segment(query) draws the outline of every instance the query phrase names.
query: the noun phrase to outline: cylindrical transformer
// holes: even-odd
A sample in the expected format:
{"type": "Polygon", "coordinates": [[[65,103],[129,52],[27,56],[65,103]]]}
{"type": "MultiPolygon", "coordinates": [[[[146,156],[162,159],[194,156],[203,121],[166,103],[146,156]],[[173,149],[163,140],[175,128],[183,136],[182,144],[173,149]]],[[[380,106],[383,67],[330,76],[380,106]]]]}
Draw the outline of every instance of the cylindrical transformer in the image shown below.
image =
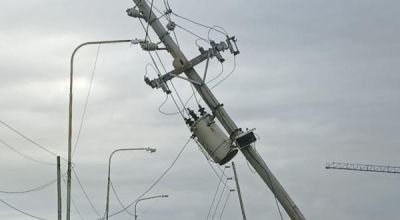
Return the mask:
{"type": "Polygon", "coordinates": [[[208,154],[213,160],[215,162],[222,165],[228,162],[237,154],[238,150],[231,147],[232,142],[229,138],[216,123],[211,115],[206,114],[195,121],[191,127],[192,132],[196,137],[198,141],[208,154]]]}

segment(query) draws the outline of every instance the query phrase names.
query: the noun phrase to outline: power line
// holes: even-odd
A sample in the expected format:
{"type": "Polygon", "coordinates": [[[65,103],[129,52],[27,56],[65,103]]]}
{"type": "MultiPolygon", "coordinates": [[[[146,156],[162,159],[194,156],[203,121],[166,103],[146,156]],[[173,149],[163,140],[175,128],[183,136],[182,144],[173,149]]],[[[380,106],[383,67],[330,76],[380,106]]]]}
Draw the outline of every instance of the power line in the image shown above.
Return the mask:
{"type": "Polygon", "coordinates": [[[116,191],[112,182],[113,181],[110,181],[111,185],[110,183],[113,192],[116,197],[117,200],[122,208],[125,209],[125,210],[129,215],[134,216],[134,214],[133,214],[126,208],[125,207],[118,195],[116,191]]]}
{"type": "Polygon", "coordinates": [[[221,220],[223,215],[228,201],[230,196],[231,191],[228,191],[228,193],[225,201],[220,215],[219,220],[221,220]]]}
{"type": "MultiPolygon", "coordinates": [[[[268,180],[269,178],[269,182],[271,182],[271,190],[273,193],[275,201],[279,215],[281,219],[282,220],[284,219],[281,212],[279,204],[277,198],[275,194],[276,193],[270,177],[268,173],[269,172],[265,172],[267,175],[268,180]]],[[[258,164],[258,165],[264,169],[266,169],[256,160],[255,160],[258,164]]],[[[254,158],[254,156],[252,155],[250,156],[254,158]]],[[[252,147],[251,145],[250,147],[252,147]]]]}
{"type": "Polygon", "coordinates": [[[78,182],[78,184],[80,187],[92,209],[97,215],[98,216],[100,217],[101,216],[98,211],[93,204],[87,193],[80,180],[79,179],[79,178],[74,167],[72,169],[75,176],[78,182]]]}
{"type": "Polygon", "coordinates": [[[171,13],[177,17],[192,23],[197,25],[208,29],[213,30],[222,34],[225,36],[228,35],[228,34],[225,29],[221,27],[216,25],[210,26],[206,25],[201,23],[188,18],[177,14],[178,13],[173,12],[171,13]],[[216,27],[220,28],[224,31],[221,31],[217,29],[216,28],[216,27]]]}
{"type": "MultiPolygon", "coordinates": [[[[225,191],[225,188],[223,188],[218,200],[217,205],[216,205],[214,213],[212,217],[212,220],[214,220],[214,218],[216,214],[222,198],[225,191]]],[[[228,180],[228,179],[224,182],[226,183],[228,180]]],[[[229,191],[228,192],[229,194],[229,191]]]]}
{"type": "Polygon", "coordinates": [[[14,206],[10,204],[2,199],[0,199],[0,203],[1,202],[10,208],[11,208],[19,212],[20,213],[35,219],[42,220],[46,220],[46,219],[39,217],[33,215],[21,210],[22,209],[17,208],[14,206]]]}
{"type": "MultiPolygon", "coordinates": [[[[43,150],[52,155],[57,157],[58,155],[55,153],[51,151],[34,141],[30,138],[26,136],[11,126],[5,122],[1,120],[0,121],[1,125],[2,124],[9,129],[23,138],[29,142],[33,144],[43,150]]],[[[67,160],[61,157],[64,161],[68,161],[67,160]]]]}
{"type": "Polygon", "coordinates": [[[236,56],[233,57],[234,61],[234,66],[231,72],[218,82],[213,86],[210,88],[213,89],[223,82],[228,78],[234,73],[236,69],[236,64],[237,66],[236,61],[236,56]]]}
{"type": "Polygon", "coordinates": [[[206,158],[206,160],[211,168],[213,172],[219,180],[223,182],[226,189],[230,190],[230,189],[222,179],[222,176],[225,176],[227,178],[226,174],[225,174],[221,168],[217,166],[221,172],[222,173],[220,176],[210,161],[207,157],[206,153],[204,151],[203,153],[202,146],[198,142],[196,139],[195,142],[198,146],[200,150],[201,150],[203,154],[206,158]]]}
{"type": "Polygon", "coordinates": [[[54,180],[53,180],[49,182],[44,184],[37,187],[35,187],[31,189],[19,191],[6,191],[0,190],[0,193],[11,194],[20,194],[32,192],[40,190],[45,188],[46,187],[51,185],[57,181],[56,179],[54,180]]]}
{"type": "Polygon", "coordinates": [[[217,194],[218,194],[221,183],[222,181],[223,183],[222,178],[222,173],[219,181],[219,182],[217,186],[217,188],[214,194],[212,202],[207,215],[206,218],[206,220],[208,220],[211,213],[212,208],[214,204],[217,194]]]}
{"type": "Polygon", "coordinates": [[[29,156],[24,154],[21,152],[17,150],[13,147],[4,141],[5,140],[0,139],[0,142],[5,146],[19,155],[27,159],[41,164],[46,165],[54,166],[56,164],[52,163],[46,162],[35,159],[29,156]]]}
{"type": "Polygon", "coordinates": [[[80,125],[78,130],[77,137],[74,148],[72,154],[72,156],[74,156],[76,151],[77,146],[80,139],[81,132],[83,127],[83,125],[87,110],[89,99],[89,98],[91,91],[94,77],[97,65],[101,44],[99,44],[97,50],[94,64],[92,72],[88,90],[85,102],[80,125]]]}
{"type": "MultiPolygon", "coordinates": [[[[84,219],[81,213],[80,212],[80,211],[73,198],[71,198],[71,199],[73,206],[81,220],[85,220],[84,219]]],[[[67,185],[64,175],[63,177],[63,181],[62,184],[63,182],[65,187],[67,185]]]]}
{"type": "Polygon", "coordinates": [[[147,20],[147,24],[146,33],[145,40],[147,40],[148,35],[148,31],[150,24],[150,22],[153,22],[151,21],[150,20],[153,10],[152,11],[153,7],[154,0],[151,1],[150,12],[147,20]]]}

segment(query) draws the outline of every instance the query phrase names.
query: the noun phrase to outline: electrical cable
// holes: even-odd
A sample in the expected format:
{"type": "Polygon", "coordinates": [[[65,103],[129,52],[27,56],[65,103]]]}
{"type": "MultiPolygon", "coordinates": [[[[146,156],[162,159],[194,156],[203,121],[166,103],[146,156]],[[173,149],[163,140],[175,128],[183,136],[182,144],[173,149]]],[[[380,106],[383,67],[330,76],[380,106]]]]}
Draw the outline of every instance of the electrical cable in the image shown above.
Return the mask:
{"type": "MultiPolygon", "coordinates": [[[[222,180],[222,178],[215,169],[213,165],[212,165],[210,161],[207,157],[205,153],[205,152],[202,151],[204,155],[206,158],[206,160],[216,176],[221,182],[222,180]]],[[[197,140],[194,140],[196,144],[197,144],[201,151],[201,148],[202,150],[200,143],[199,144],[197,140]]],[[[224,183],[225,189],[226,187],[229,191],[231,189],[225,184],[224,183]]],[[[223,173],[220,167],[220,169],[221,171],[223,176],[227,177],[224,173],[224,171],[223,173]]]]}
{"type": "Polygon", "coordinates": [[[117,192],[116,191],[112,182],[111,180],[110,183],[113,193],[115,196],[120,205],[129,215],[134,216],[134,214],[130,212],[129,211],[124,205],[119,197],[117,192]]]}
{"type": "Polygon", "coordinates": [[[195,91],[193,86],[190,82],[190,84],[193,94],[194,97],[198,106],[200,105],[200,104],[195,93],[195,91]]]}
{"type": "Polygon", "coordinates": [[[153,7],[154,0],[151,1],[150,11],[147,21],[147,27],[145,31],[146,32],[145,39],[144,37],[145,41],[146,41],[148,37],[148,31],[150,24],[150,22],[153,22],[151,21],[150,20],[153,10],[152,11],[153,7]]]}
{"type": "Polygon", "coordinates": [[[78,184],[80,187],[92,209],[97,215],[99,217],[101,216],[98,211],[95,207],[88,195],[79,178],[74,167],[72,167],[72,170],[78,182],[78,184]]]}
{"type": "MultiPolygon", "coordinates": [[[[267,179],[268,177],[270,184],[271,182],[271,190],[273,193],[275,200],[276,205],[278,210],[278,212],[280,216],[281,220],[283,220],[283,218],[279,205],[277,198],[275,194],[276,193],[270,177],[267,171],[265,170],[263,165],[257,160],[256,159],[252,154],[249,154],[258,165],[263,169],[264,169],[264,170],[267,175],[267,179]]],[[[251,147],[253,146],[248,146],[251,147]]],[[[257,152],[255,149],[254,150],[257,152]]]]}
{"type": "Polygon", "coordinates": [[[53,166],[57,164],[42,161],[38,160],[24,154],[17,150],[13,147],[4,141],[5,140],[0,139],[0,142],[5,146],[19,155],[27,159],[44,165],[48,165],[53,166]]]}
{"type": "MultiPolygon", "coordinates": [[[[220,179],[218,183],[217,188],[214,194],[212,202],[207,215],[206,218],[206,220],[208,220],[211,213],[212,208],[213,208],[216,197],[219,191],[219,190],[221,183],[222,182],[223,182],[222,178],[223,174],[221,174],[220,179]]],[[[225,172],[225,169],[224,170],[225,172]]]]}
{"type": "Polygon", "coordinates": [[[232,57],[234,58],[234,66],[231,72],[218,82],[210,88],[211,90],[218,86],[219,85],[223,82],[228,78],[235,72],[237,64],[236,63],[236,56],[232,57]]]}
{"type": "Polygon", "coordinates": [[[228,201],[231,193],[231,191],[228,192],[228,193],[225,201],[220,215],[219,220],[221,220],[223,215],[228,201]]]}
{"type": "MultiPolygon", "coordinates": [[[[74,208],[81,220],[85,220],[84,219],[81,213],[80,212],[80,211],[73,198],[71,196],[71,200],[74,208]]],[[[64,186],[68,186],[67,185],[65,178],[66,177],[62,177],[63,181],[62,183],[64,183],[64,186]]]]}
{"type": "MultiPolygon", "coordinates": [[[[222,198],[225,191],[225,188],[223,188],[218,200],[217,205],[216,205],[214,213],[211,219],[214,220],[216,214],[222,198]]],[[[225,182],[226,185],[227,181],[227,179],[225,182]]]]}
{"type": "Polygon", "coordinates": [[[229,36],[229,35],[223,27],[217,25],[213,25],[213,26],[209,28],[207,36],[209,41],[210,41],[211,38],[210,37],[211,31],[215,31],[223,34],[225,38],[226,37],[229,36]],[[219,28],[223,30],[223,32],[220,31],[215,28],[219,28]]]}
{"type": "MultiPolygon", "coordinates": [[[[167,73],[167,72],[166,68],[161,59],[157,51],[155,51],[155,53],[160,63],[163,68],[164,72],[167,73]]],[[[177,96],[183,106],[185,107],[182,100],[173,83],[170,80],[171,85],[172,85],[177,96]]],[[[160,70],[157,65],[153,57],[150,52],[149,50],[148,53],[150,56],[154,65],[155,65],[158,71],[159,74],[160,72],[160,70]]],[[[180,114],[181,114],[182,118],[184,118],[184,116],[182,112],[178,106],[178,105],[173,96],[171,95],[172,98],[178,109],[180,114]]],[[[140,20],[139,20],[143,29],[145,30],[145,28],[143,22],[140,20]]],[[[186,108],[185,108],[183,108],[183,111],[186,111],[187,115],[188,113],[186,108]]],[[[149,42],[152,42],[150,38],[149,36],[149,42]]]]}
{"type": "MultiPolygon", "coordinates": [[[[51,185],[57,181],[57,179],[53,179],[55,180],[52,180],[46,183],[36,187],[34,187],[30,189],[23,190],[17,191],[6,191],[0,190],[0,193],[9,194],[21,194],[28,193],[41,190],[51,185]]],[[[66,171],[62,176],[64,177],[67,173],[66,171]]]]}
{"type": "Polygon", "coordinates": [[[166,95],[164,100],[160,105],[158,109],[158,110],[160,113],[168,116],[175,115],[179,114],[179,112],[173,112],[171,113],[165,112],[161,109],[166,103],[168,101],[169,95],[166,95]]]}
{"type": "Polygon", "coordinates": [[[208,84],[212,82],[221,76],[224,72],[224,66],[221,62],[221,71],[214,77],[206,82],[206,84],[208,84]]]}
{"type": "Polygon", "coordinates": [[[81,133],[83,126],[84,121],[87,110],[89,99],[92,87],[94,77],[97,65],[101,44],[99,44],[97,50],[93,68],[90,81],[88,90],[86,98],[82,115],[80,125],[78,130],[77,137],[72,153],[72,158],[75,154],[78,143],[80,139],[81,133]]]}
{"type": "Polygon", "coordinates": [[[204,41],[209,43],[209,39],[208,41],[207,39],[200,36],[196,34],[190,30],[186,28],[185,28],[182,26],[178,24],[176,24],[176,28],[177,27],[190,34],[198,38],[203,40],[204,41]]]}
{"type": "MultiPolygon", "coordinates": [[[[192,138],[189,138],[180,150],[177,155],[173,161],[170,165],[151,186],[142,193],[138,198],[133,201],[123,209],[120,210],[114,213],[109,215],[109,218],[112,217],[121,213],[130,207],[134,204],[140,199],[153,189],[166,175],[173,167],[176,163],[185,149],[188,145],[191,139],[192,138]]],[[[99,218],[98,220],[102,220],[106,218],[104,216],[103,218],[99,218]]]]}
{"type": "Polygon", "coordinates": [[[20,191],[6,191],[0,190],[0,193],[11,194],[20,194],[32,192],[40,190],[45,188],[46,187],[51,185],[57,181],[57,179],[53,180],[49,182],[44,184],[37,187],[35,187],[31,189],[20,191]]]}
{"type": "Polygon", "coordinates": [[[188,18],[177,14],[178,13],[173,12],[171,13],[177,17],[192,23],[208,29],[213,29],[218,32],[224,35],[224,36],[228,35],[226,31],[222,27],[223,31],[225,32],[223,32],[219,30],[215,29],[215,27],[217,27],[221,28],[220,26],[215,26],[217,25],[211,26],[205,25],[196,21],[192,20],[188,18]]]}
{"type": "MultiPolygon", "coordinates": [[[[52,155],[57,157],[58,155],[55,153],[46,148],[34,141],[17,130],[5,122],[1,120],[0,119],[0,123],[4,125],[6,127],[26,140],[31,143],[43,150],[52,155]]],[[[62,160],[67,161],[65,158],[61,157],[62,160]]]]}
{"type": "Polygon", "coordinates": [[[12,205],[2,199],[0,199],[0,203],[1,202],[10,208],[11,208],[25,215],[35,219],[42,220],[46,220],[46,219],[39,217],[33,215],[21,210],[22,209],[19,209],[12,205]]]}

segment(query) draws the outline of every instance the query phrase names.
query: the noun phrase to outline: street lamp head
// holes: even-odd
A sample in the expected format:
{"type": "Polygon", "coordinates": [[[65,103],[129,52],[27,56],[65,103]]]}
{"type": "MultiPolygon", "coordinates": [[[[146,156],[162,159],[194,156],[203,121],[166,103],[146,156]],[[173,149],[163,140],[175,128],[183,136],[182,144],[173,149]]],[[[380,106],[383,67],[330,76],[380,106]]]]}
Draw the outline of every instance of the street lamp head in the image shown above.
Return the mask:
{"type": "Polygon", "coordinates": [[[157,151],[155,150],[157,149],[153,148],[148,147],[146,150],[150,152],[151,153],[153,153],[157,151]]]}
{"type": "Polygon", "coordinates": [[[164,194],[161,196],[166,198],[170,196],[168,194],[164,195],[164,194]]]}

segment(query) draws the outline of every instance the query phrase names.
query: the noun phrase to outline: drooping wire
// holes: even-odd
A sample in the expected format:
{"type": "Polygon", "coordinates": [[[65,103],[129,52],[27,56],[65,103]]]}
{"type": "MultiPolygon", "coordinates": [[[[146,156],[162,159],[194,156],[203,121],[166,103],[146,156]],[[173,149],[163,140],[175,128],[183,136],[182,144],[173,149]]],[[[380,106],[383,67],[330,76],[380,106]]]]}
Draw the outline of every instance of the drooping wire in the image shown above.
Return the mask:
{"type": "Polygon", "coordinates": [[[224,66],[221,62],[221,71],[214,77],[206,82],[206,84],[208,84],[212,82],[221,76],[224,72],[224,66]]]}
{"type": "Polygon", "coordinates": [[[52,163],[46,162],[35,159],[29,156],[24,154],[21,152],[17,150],[13,147],[4,141],[5,140],[0,139],[0,142],[5,146],[19,155],[27,159],[41,164],[46,165],[54,166],[56,164],[52,163]]]}
{"type": "MultiPolygon", "coordinates": [[[[17,191],[7,191],[1,190],[0,193],[9,194],[21,194],[33,192],[41,190],[53,184],[57,181],[57,178],[46,183],[36,187],[34,187],[30,189],[23,190],[17,191]]],[[[66,172],[63,174],[62,175],[63,177],[68,173],[66,172]]]]}
{"type": "Polygon", "coordinates": [[[120,205],[129,215],[134,216],[134,214],[129,211],[124,205],[121,199],[120,199],[118,194],[114,186],[112,181],[110,181],[110,183],[113,193],[115,196],[120,205]]]}
{"type": "MultiPolygon", "coordinates": [[[[214,213],[211,219],[214,220],[216,214],[222,198],[225,191],[225,188],[223,188],[218,200],[218,201],[215,208],[214,213]]],[[[226,183],[228,180],[225,181],[225,182],[226,183]]],[[[229,191],[228,192],[229,194],[229,191]]]]}
{"type": "MultiPolygon", "coordinates": [[[[30,138],[20,132],[11,126],[7,123],[1,120],[0,121],[1,125],[2,124],[9,129],[23,138],[37,147],[43,150],[52,155],[57,157],[58,155],[55,153],[46,148],[34,141],[30,138]]],[[[62,160],[67,161],[66,159],[61,157],[62,160]]]]}
{"type": "MultiPolygon", "coordinates": [[[[80,211],[73,198],[71,196],[71,201],[75,210],[80,218],[81,220],[85,220],[84,219],[80,211]]],[[[63,180],[64,186],[68,186],[67,185],[64,175],[62,178],[63,180]]]]}
{"type": "Polygon", "coordinates": [[[225,201],[220,215],[219,220],[221,220],[223,215],[228,201],[231,193],[231,191],[228,192],[228,193],[225,201]]]}
{"type": "MultiPolygon", "coordinates": [[[[271,182],[271,190],[273,193],[275,200],[275,201],[279,215],[280,215],[281,220],[283,220],[283,218],[280,208],[277,198],[275,194],[276,192],[274,186],[271,181],[271,179],[267,171],[268,170],[265,170],[264,166],[257,160],[256,159],[252,154],[248,154],[252,157],[253,161],[255,161],[263,170],[264,168],[264,170],[267,175],[267,179],[268,177],[270,184],[271,182]]],[[[283,197],[283,198],[287,199],[284,197],[283,197]]],[[[255,148],[254,150],[256,151],[255,148]]],[[[252,147],[251,145],[250,147],[252,147]]]]}
{"type": "Polygon", "coordinates": [[[11,194],[19,194],[28,193],[41,190],[42,189],[46,188],[46,187],[51,185],[55,183],[58,180],[54,179],[56,180],[53,180],[49,182],[44,184],[37,187],[35,187],[31,189],[19,191],[6,191],[0,190],[0,193],[11,194]]]}
{"type": "Polygon", "coordinates": [[[46,219],[39,217],[33,215],[21,210],[22,209],[17,208],[9,203],[5,201],[2,199],[0,199],[0,203],[1,202],[10,208],[11,208],[26,216],[28,216],[35,219],[42,220],[46,220],[46,219]]]}
{"type": "Polygon", "coordinates": [[[76,177],[78,184],[80,187],[86,199],[90,205],[92,209],[97,215],[98,217],[102,217],[101,216],[98,211],[95,207],[93,203],[87,193],[85,189],[78,176],[74,167],[72,167],[72,171],[73,171],[75,177],[76,177]]]}
{"type": "Polygon", "coordinates": [[[191,88],[193,93],[193,95],[196,101],[197,105],[200,105],[198,98],[197,100],[196,92],[195,91],[192,83],[190,83],[191,88]]]}
{"type": "MultiPolygon", "coordinates": [[[[188,114],[186,109],[184,107],[182,111],[178,106],[179,106],[175,100],[175,99],[171,94],[171,96],[174,101],[174,102],[178,108],[180,115],[181,113],[182,118],[184,118],[183,112],[186,111],[187,115],[188,114]]],[[[155,53],[165,73],[167,73],[167,72],[166,68],[161,59],[157,51],[155,51],[155,53]]],[[[175,93],[183,106],[184,106],[183,102],[173,83],[170,81],[171,84],[175,92],[175,93]]],[[[157,65],[150,51],[148,51],[148,53],[150,56],[152,60],[152,61],[156,68],[159,74],[160,74],[160,70],[157,65]]],[[[142,21],[140,20],[139,20],[143,29],[145,30],[145,27],[142,21]]],[[[149,37],[149,42],[152,42],[150,38],[149,37]]]]}
{"type": "Polygon", "coordinates": [[[88,104],[93,82],[95,73],[96,71],[97,63],[99,55],[101,44],[99,44],[97,50],[94,63],[90,81],[89,86],[83,111],[81,118],[80,126],[79,127],[76,140],[72,153],[72,157],[74,156],[80,139],[81,133],[83,126],[84,120],[86,115],[88,104]]]}
{"type": "MultiPolygon", "coordinates": [[[[223,174],[222,173],[220,177],[219,175],[219,181],[215,192],[213,196],[212,202],[210,206],[209,210],[206,217],[206,220],[208,220],[211,213],[211,211],[214,205],[215,200],[219,191],[222,181],[223,182],[222,178],[223,174]]],[[[225,169],[224,170],[225,172],[225,169]]]]}
{"type": "Polygon", "coordinates": [[[215,25],[213,26],[209,26],[193,20],[183,16],[176,14],[178,13],[172,12],[173,15],[177,17],[192,23],[208,29],[212,29],[224,35],[224,36],[228,35],[228,34],[225,29],[219,26],[215,25]],[[217,29],[214,28],[216,27],[220,28],[224,31],[221,31],[217,29]]]}
{"type": "Polygon", "coordinates": [[[223,82],[228,78],[235,72],[237,64],[236,63],[236,56],[233,57],[234,62],[234,66],[230,73],[227,75],[222,79],[210,88],[211,89],[213,89],[219,85],[223,82]]]}
{"type": "Polygon", "coordinates": [[[223,182],[226,189],[227,188],[229,191],[230,189],[222,179],[222,175],[223,176],[227,177],[221,168],[217,166],[220,170],[222,174],[218,174],[217,170],[214,167],[211,163],[209,159],[207,157],[206,153],[202,151],[202,147],[198,141],[196,140],[194,140],[196,144],[197,144],[199,148],[203,153],[203,154],[206,158],[206,160],[211,168],[213,172],[219,180],[223,182]]]}
{"type": "MultiPolygon", "coordinates": [[[[191,139],[192,138],[189,138],[180,150],[175,158],[168,168],[163,172],[157,180],[147,189],[136,199],[126,206],[125,207],[125,208],[118,211],[114,213],[109,215],[109,218],[113,216],[117,215],[123,212],[134,204],[140,199],[153,189],[167,174],[174,166],[182,154],[185,149],[188,145],[191,139]]],[[[98,220],[102,220],[106,218],[104,216],[103,218],[99,218],[98,220]]]]}
{"type": "Polygon", "coordinates": [[[190,34],[196,37],[197,38],[209,43],[209,40],[205,38],[200,36],[192,31],[178,24],[176,24],[176,28],[177,27],[190,34]]]}

